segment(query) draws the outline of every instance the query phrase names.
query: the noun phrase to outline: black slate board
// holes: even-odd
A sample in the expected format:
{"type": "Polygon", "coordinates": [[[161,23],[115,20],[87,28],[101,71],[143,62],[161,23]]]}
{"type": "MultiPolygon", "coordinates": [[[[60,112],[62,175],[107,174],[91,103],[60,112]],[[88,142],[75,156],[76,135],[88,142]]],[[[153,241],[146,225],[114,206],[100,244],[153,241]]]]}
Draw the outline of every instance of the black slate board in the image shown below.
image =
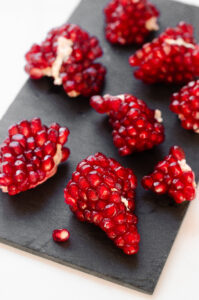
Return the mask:
{"type": "MultiPolygon", "coordinates": [[[[46,124],[56,121],[68,126],[71,131],[69,146],[72,151],[69,161],[60,166],[56,175],[44,184],[34,189],[13,197],[0,193],[0,241],[41,256],[132,288],[138,289],[151,294],[155,287],[187,208],[187,204],[178,206],[173,203],[168,197],[157,197],[152,193],[144,191],[139,183],[137,191],[137,204],[136,213],[139,218],[139,231],[141,236],[140,251],[136,256],[127,256],[114,246],[101,230],[91,225],[79,222],[72,214],[64,202],[63,190],[70,177],[72,172],[79,161],[90,154],[99,151],[115,158],[125,166],[131,167],[138,177],[139,182],[143,175],[151,171],[154,165],[167,154],[170,146],[177,143],[186,150],[188,162],[193,166],[194,172],[199,173],[198,152],[199,136],[182,129],[175,115],[170,112],[168,106],[170,94],[178,87],[160,85],[148,86],[132,78],[132,69],[128,64],[128,56],[135,51],[136,47],[124,47],[112,46],[105,41],[103,33],[103,20],[102,9],[108,0],[83,0],[69,21],[76,23],[99,37],[104,51],[103,63],[107,66],[108,72],[104,93],[120,94],[125,92],[131,93],[145,100],[153,108],[159,107],[163,112],[164,122],[166,129],[166,140],[164,144],[150,151],[139,154],[134,154],[125,158],[120,157],[112,144],[111,131],[106,117],[99,115],[89,107],[88,100],[79,98],[75,100],[69,99],[61,89],[52,86],[51,80],[45,79],[38,81],[28,80],[0,123],[0,140],[2,141],[7,134],[7,127],[15,121],[36,116],[41,117],[46,124]],[[52,241],[51,236],[52,230],[59,227],[67,227],[71,233],[71,238],[69,242],[64,244],[57,244],[52,241]]],[[[154,1],[161,12],[161,31],[169,25],[174,26],[180,19],[190,22],[196,27],[196,36],[199,36],[199,8],[163,0],[154,1]]]]}

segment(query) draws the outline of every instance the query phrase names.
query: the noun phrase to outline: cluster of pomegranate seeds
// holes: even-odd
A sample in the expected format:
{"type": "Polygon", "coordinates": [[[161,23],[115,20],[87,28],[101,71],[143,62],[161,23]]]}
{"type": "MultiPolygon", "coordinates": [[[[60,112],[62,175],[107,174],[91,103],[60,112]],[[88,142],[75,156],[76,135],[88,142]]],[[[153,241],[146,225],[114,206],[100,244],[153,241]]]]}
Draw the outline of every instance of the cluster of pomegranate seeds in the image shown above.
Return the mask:
{"type": "Polygon", "coordinates": [[[87,97],[100,92],[102,87],[106,70],[101,64],[93,62],[103,54],[97,38],[89,35],[86,31],[82,30],[79,26],[71,24],[67,24],[51,30],[47,35],[46,39],[40,45],[34,44],[26,55],[27,64],[26,64],[25,69],[32,79],[39,79],[44,76],[51,76],[54,80],[54,84],[63,86],[68,96],[73,97],[80,95],[87,97]]]}
{"type": "Polygon", "coordinates": [[[197,76],[199,76],[199,46],[195,42],[193,34],[193,27],[190,25],[182,22],[175,28],[167,28],[165,32],[151,42],[146,44],[133,55],[129,58],[130,65],[138,68],[135,72],[135,77],[142,80],[146,83],[164,82],[169,83],[186,83],[192,80],[197,76]]]}
{"type": "Polygon", "coordinates": [[[185,86],[177,93],[173,94],[170,106],[171,111],[172,111],[177,114],[179,118],[181,121],[182,127],[189,130],[193,130],[195,133],[199,133],[199,80],[195,81],[193,81],[189,83],[189,84],[185,86]]]}
{"type": "Polygon", "coordinates": [[[159,15],[159,13],[155,6],[151,4],[148,0],[112,0],[105,8],[104,10],[106,18],[106,36],[108,40],[112,43],[125,44],[130,44],[135,43],[139,44],[143,43],[146,37],[151,31],[159,29],[157,23],[157,18],[159,15]]]}
{"type": "Polygon", "coordinates": [[[173,146],[170,150],[169,155],[165,157],[163,161],[159,162],[156,166],[154,172],[150,175],[146,176],[142,179],[142,183],[145,189],[154,191],[155,193],[160,194],[168,193],[175,201],[177,203],[181,203],[185,201],[190,201],[194,199],[196,191],[195,175],[191,168],[187,165],[184,152],[181,148],[177,146],[173,146]]]}
{"type": "Polygon", "coordinates": [[[52,234],[53,240],[56,242],[65,242],[70,238],[70,234],[68,230],[64,228],[65,229],[55,229],[52,234]]]}
{"type": "Polygon", "coordinates": [[[135,189],[137,184],[135,176],[131,169],[122,167],[118,162],[111,158],[108,158],[104,155],[100,153],[96,153],[81,161],[77,166],[76,171],[72,174],[72,178],[67,185],[64,192],[66,202],[70,207],[73,212],[80,221],[86,221],[94,224],[100,227],[107,235],[110,239],[114,241],[115,245],[123,250],[127,254],[131,255],[137,253],[138,249],[138,245],[140,238],[136,228],[137,218],[133,213],[135,205],[134,201],[135,195],[135,189]]]}
{"type": "Polygon", "coordinates": [[[142,151],[150,149],[164,141],[164,126],[160,123],[163,121],[161,115],[161,111],[157,110],[152,110],[141,100],[129,94],[124,94],[116,96],[106,95],[104,97],[98,96],[93,96],[90,101],[91,106],[99,113],[108,113],[110,120],[109,118],[110,123],[113,128],[113,141],[115,145],[119,150],[121,156],[128,155],[136,151],[142,151]]]}
{"type": "Polygon", "coordinates": [[[51,124],[49,127],[42,125],[40,118],[35,118],[30,121],[24,120],[10,127],[8,131],[9,135],[1,145],[0,148],[0,187],[3,192],[8,192],[11,196],[27,190],[33,188],[42,183],[55,174],[59,163],[67,160],[70,153],[68,148],[64,147],[64,145],[67,141],[69,131],[67,128],[63,127],[56,123],[51,124]]]}

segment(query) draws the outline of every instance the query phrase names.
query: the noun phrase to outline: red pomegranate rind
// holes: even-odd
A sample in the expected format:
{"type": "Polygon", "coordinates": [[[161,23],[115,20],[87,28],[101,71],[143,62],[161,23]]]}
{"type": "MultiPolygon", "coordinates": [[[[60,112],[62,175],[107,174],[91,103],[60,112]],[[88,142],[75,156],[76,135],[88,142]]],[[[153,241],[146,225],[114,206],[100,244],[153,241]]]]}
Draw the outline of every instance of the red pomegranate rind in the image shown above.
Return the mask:
{"type": "Polygon", "coordinates": [[[108,158],[104,155],[100,153],[96,153],[95,155],[91,155],[79,163],[64,191],[65,200],[72,211],[80,221],[92,223],[100,227],[115,244],[115,245],[123,250],[126,254],[131,255],[138,252],[138,246],[140,238],[136,228],[137,218],[133,213],[135,205],[135,190],[137,185],[137,181],[135,176],[131,169],[125,168],[112,158],[108,158]]]}
{"type": "Polygon", "coordinates": [[[186,83],[192,80],[199,75],[199,45],[196,44],[193,33],[193,27],[181,21],[176,28],[168,28],[157,38],[150,43],[145,44],[142,48],[129,58],[130,65],[137,68],[134,74],[136,78],[150,84],[158,82],[173,83],[186,83]]]}
{"type": "Polygon", "coordinates": [[[70,234],[68,230],[64,228],[65,229],[57,229],[53,231],[52,236],[54,241],[57,242],[64,242],[68,241],[69,237],[70,239],[70,234]]]}
{"type": "Polygon", "coordinates": [[[152,174],[143,177],[142,182],[143,187],[148,190],[152,190],[154,192],[158,194],[163,194],[167,193],[174,199],[176,203],[180,203],[193,200],[195,198],[196,190],[195,176],[192,170],[189,165],[187,165],[184,152],[181,148],[177,146],[173,146],[170,150],[169,155],[165,157],[163,161],[159,162],[156,166],[152,174]]]}
{"type": "Polygon", "coordinates": [[[102,50],[96,37],[90,35],[78,26],[73,24],[66,24],[60,27],[52,29],[47,35],[46,39],[40,45],[34,44],[26,55],[26,59],[27,63],[25,67],[26,72],[34,79],[39,79],[44,76],[48,76],[53,78],[56,85],[62,85],[68,96],[73,97],[80,95],[87,97],[100,92],[103,84],[106,71],[104,67],[100,64],[94,62],[98,57],[102,56],[102,50]]]}
{"type": "Polygon", "coordinates": [[[95,96],[91,97],[90,104],[97,112],[102,113],[107,113],[109,116],[110,125],[114,128],[112,133],[114,145],[119,149],[119,154],[123,156],[128,155],[136,151],[142,151],[150,149],[164,141],[164,127],[162,124],[161,110],[153,110],[148,107],[145,102],[129,94],[125,94],[116,96],[106,95],[103,97],[99,96],[95,96]]]}
{"type": "Polygon", "coordinates": [[[179,119],[181,120],[181,124],[183,128],[194,131],[195,133],[199,133],[199,80],[195,81],[193,81],[189,83],[189,84],[185,86],[177,93],[173,94],[171,101],[170,108],[174,113],[178,115],[179,119]]]}
{"type": "Polygon", "coordinates": [[[146,0],[113,0],[105,7],[104,11],[106,19],[106,37],[111,43],[116,44],[123,44],[121,45],[137,43],[138,44],[142,44],[151,31],[158,30],[157,20],[159,13],[155,6],[146,0]]]}
{"type": "Polygon", "coordinates": [[[30,121],[24,120],[11,126],[8,130],[9,135],[1,145],[0,148],[0,188],[3,192],[14,195],[35,187],[45,181],[56,173],[59,163],[67,160],[71,151],[63,145],[67,142],[69,132],[68,128],[62,127],[56,123],[51,124],[49,127],[43,125],[39,118],[35,118],[30,121]]]}

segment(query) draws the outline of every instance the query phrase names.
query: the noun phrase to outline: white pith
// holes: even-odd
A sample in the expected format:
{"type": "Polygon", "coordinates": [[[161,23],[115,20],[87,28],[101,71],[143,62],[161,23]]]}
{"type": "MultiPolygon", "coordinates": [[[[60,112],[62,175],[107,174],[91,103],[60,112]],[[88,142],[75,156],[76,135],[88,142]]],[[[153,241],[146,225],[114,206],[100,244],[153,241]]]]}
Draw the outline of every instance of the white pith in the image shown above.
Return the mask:
{"type": "MultiPolygon", "coordinates": [[[[57,146],[57,150],[55,156],[54,154],[53,160],[55,164],[53,168],[53,169],[48,172],[46,172],[46,176],[45,177],[42,181],[38,182],[35,184],[30,185],[29,189],[31,189],[41,184],[47,180],[51,177],[54,176],[57,171],[57,168],[60,163],[62,159],[62,145],[58,144],[57,146]]],[[[2,191],[2,192],[6,193],[8,192],[8,188],[5,186],[0,186],[0,188],[2,191]]]]}
{"type": "Polygon", "coordinates": [[[163,122],[162,113],[159,109],[156,109],[155,111],[154,118],[160,123],[162,123],[163,122]]]}
{"type": "Polygon", "coordinates": [[[62,84],[62,80],[60,77],[60,70],[63,63],[67,61],[73,50],[72,45],[73,47],[73,42],[69,39],[63,38],[65,37],[60,36],[57,41],[57,49],[56,58],[54,62],[51,67],[44,69],[43,72],[44,75],[49,76],[54,78],[54,84],[56,85],[60,85],[62,84]]]}
{"type": "Polygon", "coordinates": [[[175,40],[173,39],[165,39],[165,42],[170,45],[174,45],[181,46],[188,48],[195,49],[195,45],[194,45],[190,43],[185,42],[182,38],[179,38],[175,40]]]}
{"type": "Polygon", "coordinates": [[[157,17],[153,17],[149,19],[148,19],[145,24],[146,29],[150,31],[156,30],[155,31],[159,30],[159,27],[157,23],[157,17]]]}
{"type": "Polygon", "coordinates": [[[125,95],[123,94],[118,95],[116,96],[123,101],[125,100],[125,95]]]}
{"type": "MultiPolygon", "coordinates": [[[[125,206],[128,212],[130,210],[128,206],[128,200],[122,196],[121,195],[121,200],[125,206]]],[[[117,191],[117,192],[119,191],[115,188],[112,188],[111,190],[112,192],[117,191]]]]}

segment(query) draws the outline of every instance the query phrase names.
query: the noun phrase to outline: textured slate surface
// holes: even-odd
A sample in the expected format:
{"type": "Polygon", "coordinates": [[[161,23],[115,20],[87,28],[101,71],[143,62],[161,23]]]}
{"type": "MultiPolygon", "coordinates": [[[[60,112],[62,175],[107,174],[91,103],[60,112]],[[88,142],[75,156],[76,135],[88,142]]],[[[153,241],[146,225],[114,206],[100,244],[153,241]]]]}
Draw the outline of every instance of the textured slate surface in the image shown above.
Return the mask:
{"type": "MultiPolygon", "coordinates": [[[[52,120],[68,126],[72,132],[68,143],[72,153],[69,161],[59,167],[57,174],[47,182],[35,189],[13,197],[0,193],[0,241],[58,262],[84,271],[129,287],[138,289],[151,294],[154,289],[186,211],[187,205],[176,206],[168,197],[157,197],[152,193],[144,191],[139,184],[137,192],[137,204],[136,213],[139,218],[139,231],[141,235],[140,251],[138,255],[129,257],[124,255],[97,227],[78,222],[64,203],[63,190],[77,163],[83,158],[92,153],[100,151],[119,160],[125,166],[131,167],[137,175],[139,180],[147,173],[151,171],[154,165],[167,154],[170,146],[177,143],[186,150],[188,161],[199,174],[198,151],[199,137],[181,128],[175,115],[170,112],[168,108],[170,94],[178,88],[160,85],[148,86],[132,78],[132,70],[128,63],[128,56],[135,51],[135,47],[113,47],[106,42],[103,35],[103,21],[102,8],[108,2],[104,0],[83,0],[71,18],[70,21],[78,24],[99,37],[104,50],[103,62],[109,68],[104,92],[115,94],[126,92],[132,93],[145,100],[153,108],[157,107],[162,110],[166,128],[166,140],[164,144],[150,151],[140,154],[135,154],[125,158],[120,158],[112,143],[111,130],[105,117],[97,114],[89,107],[88,100],[82,99],[70,100],[61,89],[53,87],[49,78],[34,82],[30,80],[26,83],[0,123],[0,141],[6,136],[8,126],[15,121],[36,116],[41,117],[48,125],[52,120]],[[51,238],[52,229],[64,226],[71,231],[71,238],[69,242],[64,244],[55,244],[51,238]]],[[[195,36],[199,36],[199,8],[188,6],[170,1],[156,0],[155,2],[161,11],[162,15],[160,21],[162,30],[169,25],[176,25],[177,21],[184,20],[193,23],[197,30],[195,36]]]]}

